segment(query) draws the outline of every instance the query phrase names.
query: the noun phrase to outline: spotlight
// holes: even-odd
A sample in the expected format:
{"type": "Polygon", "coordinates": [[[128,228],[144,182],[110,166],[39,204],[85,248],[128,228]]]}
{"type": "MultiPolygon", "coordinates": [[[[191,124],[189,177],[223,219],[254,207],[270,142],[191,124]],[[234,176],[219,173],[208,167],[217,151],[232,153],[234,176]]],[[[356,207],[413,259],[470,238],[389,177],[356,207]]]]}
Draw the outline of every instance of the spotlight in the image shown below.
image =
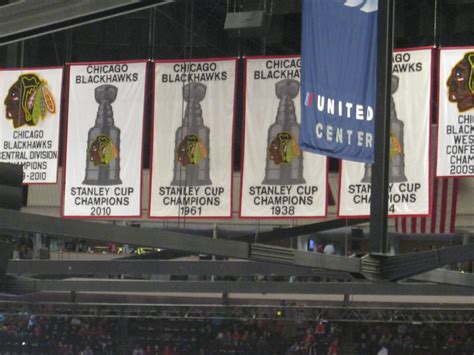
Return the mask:
{"type": "Polygon", "coordinates": [[[284,311],[280,309],[279,308],[276,312],[276,317],[280,318],[284,316],[284,311]]]}

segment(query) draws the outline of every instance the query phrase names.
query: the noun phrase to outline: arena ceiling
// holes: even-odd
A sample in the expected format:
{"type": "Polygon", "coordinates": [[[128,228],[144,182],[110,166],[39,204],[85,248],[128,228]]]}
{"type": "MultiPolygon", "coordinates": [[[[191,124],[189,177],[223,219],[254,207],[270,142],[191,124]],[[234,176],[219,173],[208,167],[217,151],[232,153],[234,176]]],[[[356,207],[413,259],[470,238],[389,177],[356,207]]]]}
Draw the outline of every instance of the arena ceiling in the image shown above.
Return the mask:
{"type": "MultiPolygon", "coordinates": [[[[204,46],[213,51],[227,55],[236,50],[246,54],[294,53],[299,51],[301,16],[301,0],[203,0],[197,1],[175,0],[78,0],[73,2],[66,0],[1,0],[0,5],[0,45],[84,25],[120,16],[116,23],[128,23],[120,30],[137,34],[144,25],[154,26],[156,30],[154,37],[155,45],[159,47],[170,39],[176,40],[181,50],[195,48],[195,56],[199,56],[199,48],[204,46]],[[262,14],[252,22],[246,22],[235,14],[246,13],[262,14]],[[164,33],[169,38],[162,38],[164,33]],[[138,17],[143,21],[135,21],[138,17]]],[[[401,47],[438,44],[442,46],[466,44],[474,30],[470,15],[474,6],[474,2],[469,0],[397,0],[395,7],[395,47],[401,47]]],[[[91,32],[79,29],[75,34],[80,38],[91,32]]],[[[95,32],[95,36],[89,37],[90,41],[101,39],[100,32],[95,32]]],[[[152,44],[149,37],[146,45],[152,44]]],[[[105,21],[106,26],[114,23],[105,21]]]]}

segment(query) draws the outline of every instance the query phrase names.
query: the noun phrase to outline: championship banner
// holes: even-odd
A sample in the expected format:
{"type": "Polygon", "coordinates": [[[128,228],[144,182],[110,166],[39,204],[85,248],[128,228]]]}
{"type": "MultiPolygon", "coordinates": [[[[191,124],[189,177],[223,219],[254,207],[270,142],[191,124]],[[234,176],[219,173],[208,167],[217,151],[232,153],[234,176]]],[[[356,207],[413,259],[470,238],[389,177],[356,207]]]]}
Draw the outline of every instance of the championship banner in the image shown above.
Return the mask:
{"type": "Polygon", "coordinates": [[[61,67],[54,68],[30,69],[16,69],[0,70],[0,93],[3,104],[3,116],[0,120],[0,162],[22,164],[24,173],[23,184],[57,183],[58,152],[61,103],[61,92],[63,71],[61,67]]]}
{"type": "Polygon", "coordinates": [[[130,62],[84,63],[69,65],[69,100],[67,126],[67,143],[64,166],[63,207],[62,214],[66,217],[88,217],[92,218],[111,217],[139,217],[141,213],[141,187],[143,131],[146,73],[147,63],[143,61],[130,62]]]}
{"type": "Polygon", "coordinates": [[[474,47],[468,48],[444,48],[440,50],[440,57],[438,121],[438,133],[437,166],[436,175],[440,177],[474,177],[474,134],[472,127],[474,120],[474,47]]]}
{"type": "Polygon", "coordinates": [[[374,111],[376,95],[377,12],[379,0],[303,0],[302,51],[302,127],[300,141],[301,149],[336,158],[369,163],[373,162],[374,122],[374,111]]]}
{"type": "MultiPolygon", "coordinates": [[[[398,50],[393,53],[391,114],[390,121],[389,175],[389,201],[388,210],[389,216],[422,215],[429,215],[430,183],[430,159],[429,154],[430,136],[432,57],[432,48],[422,48],[403,52],[398,50]]],[[[370,215],[371,187],[371,165],[348,161],[342,161],[340,167],[339,201],[338,212],[338,217],[361,217],[370,215]]]]}
{"type": "Polygon", "coordinates": [[[231,218],[234,106],[236,78],[236,59],[206,59],[191,61],[163,61],[155,62],[155,87],[152,156],[152,168],[150,182],[150,217],[163,218],[189,217],[194,218],[231,218]]]}
{"type": "Polygon", "coordinates": [[[294,57],[271,57],[246,59],[246,88],[244,146],[241,191],[240,215],[242,218],[269,217],[275,218],[282,217],[322,217],[326,215],[327,157],[301,151],[298,144],[302,128],[300,124],[300,78],[301,58],[294,57]]]}

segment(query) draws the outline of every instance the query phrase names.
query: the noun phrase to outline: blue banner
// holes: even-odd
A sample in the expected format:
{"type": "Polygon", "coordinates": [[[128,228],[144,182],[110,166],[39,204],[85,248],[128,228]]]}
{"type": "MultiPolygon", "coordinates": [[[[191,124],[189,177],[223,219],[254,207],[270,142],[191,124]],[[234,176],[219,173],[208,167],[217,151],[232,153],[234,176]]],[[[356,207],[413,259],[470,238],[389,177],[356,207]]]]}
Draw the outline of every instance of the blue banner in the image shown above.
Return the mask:
{"type": "Polygon", "coordinates": [[[302,121],[300,137],[300,149],[336,158],[369,163],[373,162],[374,122],[376,91],[376,72],[377,0],[303,0],[302,59],[302,76],[301,80],[302,92],[302,121]]]}

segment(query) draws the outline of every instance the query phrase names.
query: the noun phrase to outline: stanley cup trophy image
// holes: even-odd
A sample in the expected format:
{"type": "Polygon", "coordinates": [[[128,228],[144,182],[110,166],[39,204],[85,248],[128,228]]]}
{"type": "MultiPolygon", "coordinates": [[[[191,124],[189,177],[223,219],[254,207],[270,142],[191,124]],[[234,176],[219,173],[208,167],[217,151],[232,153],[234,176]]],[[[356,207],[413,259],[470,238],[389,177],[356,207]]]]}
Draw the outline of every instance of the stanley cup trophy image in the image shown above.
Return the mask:
{"type": "Polygon", "coordinates": [[[295,107],[293,100],[298,94],[299,90],[299,82],[292,79],[286,79],[279,82],[275,85],[275,90],[276,96],[280,99],[275,121],[268,129],[267,138],[267,155],[265,171],[265,177],[261,184],[274,185],[283,185],[304,184],[305,180],[303,177],[303,156],[301,151],[298,146],[300,127],[296,119],[295,107]]]}
{"type": "MultiPolygon", "coordinates": [[[[404,142],[404,122],[398,119],[393,95],[398,90],[399,80],[398,76],[392,75],[391,90],[392,95],[391,100],[390,131],[389,166],[389,182],[406,182],[405,169],[404,142]]],[[[365,164],[365,173],[362,182],[366,183],[371,182],[371,164],[365,164]]]]}
{"type": "Polygon", "coordinates": [[[115,185],[122,184],[120,177],[120,129],[114,125],[113,110],[111,104],[116,100],[118,88],[111,85],[103,85],[95,88],[95,99],[99,106],[94,126],[88,131],[87,154],[85,177],[83,184],[90,185],[115,185]]]}
{"type": "Polygon", "coordinates": [[[205,98],[207,88],[203,83],[187,83],[183,88],[183,98],[186,103],[185,112],[182,121],[182,125],[176,130],[175,139],[175,155],[172,185],[183,186],[192,186],[211,185],[210,173],[209,156],[210,129],[204,125],[202,110],[200,102],[205,98]]]}

